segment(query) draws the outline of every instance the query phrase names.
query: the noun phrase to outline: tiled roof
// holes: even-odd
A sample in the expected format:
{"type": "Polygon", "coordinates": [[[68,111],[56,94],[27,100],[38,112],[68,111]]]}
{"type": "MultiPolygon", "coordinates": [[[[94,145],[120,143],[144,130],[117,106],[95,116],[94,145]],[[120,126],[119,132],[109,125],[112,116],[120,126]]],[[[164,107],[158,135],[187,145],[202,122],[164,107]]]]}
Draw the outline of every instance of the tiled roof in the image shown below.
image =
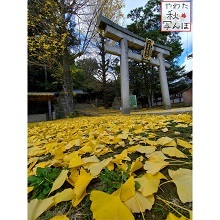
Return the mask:
{"type": "Polygon", "coordinates": [[[56,94],[58,93],[54,92],[28,92],[28,100],[31,101],[42,101],[55,100],[56,98],[56,94]]]}

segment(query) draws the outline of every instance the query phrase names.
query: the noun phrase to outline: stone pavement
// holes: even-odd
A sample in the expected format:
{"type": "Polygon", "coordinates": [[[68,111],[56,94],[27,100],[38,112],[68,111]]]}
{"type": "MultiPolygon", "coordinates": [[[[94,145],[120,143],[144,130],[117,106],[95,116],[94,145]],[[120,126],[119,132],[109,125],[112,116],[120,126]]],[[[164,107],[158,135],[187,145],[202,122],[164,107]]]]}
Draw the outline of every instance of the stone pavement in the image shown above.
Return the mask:
{"type": "Polygon", "coordinates": [[[153,110],[149,110],[143,111],[139,110],[131,111],[131,115],[149,114],[159,114],[164,115],[173,114],[177,114],[192,113],[192,107],[182,107],[180,108],[173,108],[165,110],[163,109],[153,110]]]}

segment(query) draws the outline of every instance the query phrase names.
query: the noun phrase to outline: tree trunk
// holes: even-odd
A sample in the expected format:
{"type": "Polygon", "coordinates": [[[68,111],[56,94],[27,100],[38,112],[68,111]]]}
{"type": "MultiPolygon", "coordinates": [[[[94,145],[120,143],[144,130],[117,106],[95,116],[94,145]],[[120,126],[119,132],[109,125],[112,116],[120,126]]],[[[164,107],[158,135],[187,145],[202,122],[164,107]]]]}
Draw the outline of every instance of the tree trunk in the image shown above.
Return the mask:
{"type": "Polygon", "coordinates": [[[101,41],[100,52],[101,58],[101,62],[100,66],[101,64],[102,76],[102,87],[103,101],[104,107],[107,108],[108,106],[107,99],[107,95],[106,80],[106,76],[107,68],[105,55],[106,55],[104,48],[105,40],[103,36],[101,35],[100,34],[101,41]]]}
{"type": "Polygon", "coordinates": [[[148,100],[148,105],[150,109],[152,107],[151,100],[151,95],[149,93],[147,96],[148,100]]]}
{"type": "Polygon", "coordinates": [[[63,88],[65,103],[66,103],[65,110],[65,114],[66,116],[70,115],[73,111],[74,110],[73,97],[73,93],[72,78],[71,73],[69,68],[69,64],[67,52],[66,52],[63,57],[63,88]]]}
{"type": "Polygon", "coordinates": [[[151,104],[153,107],[154,99],[154,92],[152,90],[151,95],[151,104]]]}

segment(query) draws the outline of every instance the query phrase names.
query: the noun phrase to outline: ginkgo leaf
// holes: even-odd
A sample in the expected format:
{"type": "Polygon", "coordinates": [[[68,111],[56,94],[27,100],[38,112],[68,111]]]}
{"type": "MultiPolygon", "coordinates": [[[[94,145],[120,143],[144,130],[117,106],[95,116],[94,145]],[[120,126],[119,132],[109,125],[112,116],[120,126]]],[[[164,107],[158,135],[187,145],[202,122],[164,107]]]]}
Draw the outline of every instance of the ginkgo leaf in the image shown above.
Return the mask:
{"type": "Polygon", "coordinates": [[[162,151],[157,151],[153,152],[151,155],[150,153],[150,157],[155,159],[158,160],[164,160],[169,158],[165,156],[162,151]]]}
{"type": "Polygon", "coordinates": [[[154,146],[141,146],[137,148],[136,151],[142,153],[149,154],[153,153],[156,149],[156,147],[154,146]]]}
{"type": "Polygon", "coordinates": [[[173,170],[168,170],[168,172],[172,180],[175,184],[177,188],[177,192],[180,199],[183,203],[190,202],[192,201],[192,170],[188,169],[185,169],[181,168],[175,171],[173,170]]]}
{"type": "Polygon", "coordinates": [[[50,194],[54,191],[60,188],[63,184],[67,178],[68,170],[62,170],[58,177],[57,178],[54,182],[49,194],[50,194]]]}
{"type": "Polygon", "coordinates": [[[51,220],[71,220],[65,215],[60,215],[56,216],[50,219],[51,220]]]}
{"type": "Polygon", "coordinates": [[[128,148],[127,149],[127,153],[129,153],[129,154],[137,151],[135,150],[141,146],[142,145],[135,145],[137,146],[132,146],[128,148]]]}
{"type": "Polygon", "coordinates": [[[144,212],[146,209],[151,210],[151,209],[153,205],[155,200],[154,201],[154,196],[152,195],[145,197],[140,193],[139,192],[135,192],[135,195],[131,198],[125,202],[123,203],[132,211],[130,212],[135,213],[144,212]]]}
{"type": "Polygon", "coordinates": [[[130,161],[131,160],[127,155],[127,150],[123,150],[121,153],[121,154],[114,155],[116,156],[114,157],[118,160],[126,160],[130,161]]]}
{"type": "Polygon", "coordinates": [[[112,150],[108,148],[105,147],[105,145],[99,144],[98,144],[93,151],[93,154],[99,156],[103,155],[109,152],[112,152],[112,150]]]}
{"type": "Polygon", "coordinates": [[[68,162],[69,163],[73,158],[77,158],[78,156],[78,151],[73,151],[72,153],[65,155],[64,159],[63,157],[64,162],[68,162]]]}
{"type": "Polygon", "coordinates": [[[176,135],[180,135],[181,133],[177,131],[175,131],[174,134],[176,135]]]}
{"type": "Polygon", "coordinates": [[[69,201],[74,199],[75,195],[73,191],[73,189],[69,188],[62,191],[63,192],[58,193],[53,196],[54,198],[54,203],[55,205],[61,202],[65,201],[69,201]]]}
{"type": "Polygon", "coordinates": [[[90,170],[91,176],[97,176],[105,166],[109,165],[108,164],[112,159],[112,157],[105,159],[103,161],[96,163],[92,163],[94,164],[89,165],[88,169],[90,170]]]}
{"type": "Polygon", "coordinates": [[[47,161],[50,162],[49,165],[50,166],[59,167],[64,166],[64,163],[66,165],[63,161],[63,157],[60,155],[60,158],[58,159],[56,158],[55,160],[55,158],[51,160],[47,161]],[[61,160],[61,156],[62,157],[62,158],[61,160]]]}
{"type": "Polygon", "coordinates": [[[141,127],[137,129],[136,129],[133,131],[135,135],[136,134],[144,133],[144,132],[142,127],[141,127]]]}
{"type": "Polygon", "coordinates": [[[187,156],[175,147],[165,147],[167,148],[163,148],[162,151],[163,153],[169,155],[171,157],[183,158],[187,158],[187,156]]]}
{"type": "Polygon", "coordinates": [[[73,140],[69,142],[65,147],[66,151],[67,150],[71,148],[75,145],[75,140],[73,140]]]}
{"type": "Polygon", "coordinates": [[[44,146],[48,152],[51,152],[52,149],[58,145],[58,143],[56,142],[52,142],[54,143],[49,143],[44,145],[44,146]]]}
{"type": "Polygon", "coordinates": [[[158,191],[158,188],[160,181],[159,179],[148,178],[148,176],[143,176],[139,178],[135,178],[135,182],[136,181],[140,184],[140,188],[137,190],[142,193],[142,195],[146,197],[153,194],[154,193],[158,191]]]}
{"type": "Polygon", "coordinates": [[[73,168],[69,170],[70,174],[67,179],[68,182],[73,186],[75,186],[75,183],[78,177],[79,173],[78,169],[77,168],[73,168]]]}
{"type": "Polygon", "coordinates": [[[164,147],[167,146],[171,146],[176,147],[177,145],[175,141],[176,140],[173,140],[163,145],[164,147]]]}
{"type": "Polygon", "coordinates": [[[178,123],[180,124],[178,124],[174,127],[180,127],[185,128],[189,126],[186,124],[178,123]]]}
{"type": "Polygon", "coordinates": [[[31,163],[32,167],[36,164],[37,160],[38,162],[38,157],[32,157],[34,158],[30,158],[28,161],[28,166],[31,167],[29,166],[31,163]]]}
{"type": "Polygon", "coordinates": [[[109,169],[107,170],[114,170],[114,163],[113,162],[109,162],[106,167],[109,169]]]}
{"type": "Polygon", "coordinates": [[[80,170],[80,174],[77,179],[75,183],[75,186],[73,191],[75,195],[75,199],[72,200],[72,203],[74,207],[76,207],[86,195],[86,188],[90,182],[94,177],[89,174],[91,173],[87,173],[82,167],[80,170]]]}
{"type": "Polygon", "coordinates": [[[37,218],[44,212],[54,205],[53,197],[50,197],[43,200],[35,199],[34,199],[29,202],[31,203],[28,203],[28,220],[35,220],[37,218]]]}
{"type": "Polygon", "coordinates": [[[134,196],[135,189],[135,185],[134,178],[132,175],[120,188],[111,194],[112,195],[116,195],[120,194],[121,201],[123,201],[123,202],[128,200],[129,199],[134,196]]]}
{"type": "MultiPolygon", "coordinates": [[[[153,146],[157,146],[158,145],[156,141],[151,140],[147,139],[145,139],[139,142],[140,143],[144,143],[146,145],[153,146]]],[[[141,146],[140,144],[139,146],[141,146]]],[[[142,139],[143,139],[143,138],[142,137],[142,139]]]]}
{"type": "Polygon", "coordinates": [[[28,154],[30,157],[39,156],[40,156],[47,153],[47,150],[45,149],[38,149],[40,150],[37,149],[35,150],[31,151],[33,152],[28,152],[28,154]]]}
{"type": "MultiPolygon", "coordinates": [[[[51,155],[57,158],[59,155],[63,155],[63,152],[66,150],[64,146],[58,146],[60,147],[53,148],[50,153],[51,153],[51,155]]],[[[62,157],[63,159],[63,156],[62,157]]]]}
{"type": "Polygon", "coordinates": [[[92,146],[86,145],[84,146],[78,150],[79,154],[90,153],[91,153],[95,150],[91,147],[92,146]]]}
{"type": "Polygon", "coordinates": [[[192,146],[189,142],[179,139],[177,139],[177,144],[185,148],[191,149],[192,147],[192,146]]]}
{"type": "Polygon", "coordinates": [[[93,214],[93,219],[98,220],[111,220],[116,219],[120,220],[124,219],[129,220],[134,220],[134,217],[127,207],[123,204],[121,200],[119,195],[110,195],[101,191],[95,190],[93,190],[90,195],[90,200],[92,201],[91,208],[90,208],[93,214]]]}
{"type": "Polygon", "coordinates": [[[164,128],[162,129],[161,129],[164,133],[168,131],[168,128],[164,128]]]}
{"type": "Polygon", "coordinates": [[[128,165],[129,164],[125,163],[120,164],[116,162],[117,167],[121,170],[125,172],[128,170],[128,165]]]}
{"type": "Polygon", "coordinates": [[[89,157],[83,158],[82,159],[83,164],[92,163],[96,162],[100,162],[101,161],[97,158],[98,157],[94,155],[89,157]]]}
{"type": "Polygon", "coordinates": [[[139,157],[134,161],[136,162],[132,162],[130,170],[130,176],[131,174],[131,173],[135,172],[137,170],[142,168],[143,166],[143,162],[142,164],[143,159],[142,155],[141,157],[139,157]]]}
{"type": "Polygon", "coordinates": [[[172,141],[174,139],[172,139],[168,137],[162,137],[158,139],[157,142],[158,145],[162,145],[162,146],[172,141]]]}
{"type": "Polygon", "coordinates": [[[179,218],[170,212],[167,217],[166,220],[188,220],[186,218],[182,216],[179,218]]]}
{"type": "Polygon", "coordinates": [[[158,180],[163,179],[167,179],[161,172],[157,172],[157,173],[153,175],[149,173],[148,173],[143,176],[148,177],[146,178],[150,180],[151,179],[160,179],[158,180]]]}
{"type": "Polygon", "coordinates": [[[74,151],[74,155],[73,153],[71,159],[69,163],[69,167],[72,168],[77,167],[83,164],[81,157],[79,156],[77,150],[75,153],[74,151]]]}
{"type": "Polygon", "coordinates": [[[151,138],[155,138],[157,135],[154,133],[148,133],[148,137],[151,138]]]}
{"type": "Polygon", "coordinates": [[[80,139],[76,139],[75,142],[75,146],[80,146],[81,142],[81,140],[80,139]]]}
{"type": "Polygon", "coordinates": [[[106,154],[110,152],[113,152],[110,148],[106,148],[106,147],[102,149],[98,152],[99,151],[94,151],[94,154],[98,156],[99,157],[106,154]]]}
{"type": "Polygon", "coordinates": [[[34,186],[30,187],[28,187],[28,193],[29,193],[33,190],[34,186]]]}
{"type": "Polygon", "coordinates": [[[146,161],[144,165],[144,169],[148,171],[147,172],[153,175],[155,174],[165,167],[170,163],[163,160],[163,159],[159,157],[155,158],[156,157],[151,157],[147,160],[149,161],[146,161]]]}
{"type": "Polygon", "coordinates": [[[128,134],[126,133],[121,133],[123,134],[119,134],[117,137],[121,139],[127,139],[128,138],[128,134]]]}

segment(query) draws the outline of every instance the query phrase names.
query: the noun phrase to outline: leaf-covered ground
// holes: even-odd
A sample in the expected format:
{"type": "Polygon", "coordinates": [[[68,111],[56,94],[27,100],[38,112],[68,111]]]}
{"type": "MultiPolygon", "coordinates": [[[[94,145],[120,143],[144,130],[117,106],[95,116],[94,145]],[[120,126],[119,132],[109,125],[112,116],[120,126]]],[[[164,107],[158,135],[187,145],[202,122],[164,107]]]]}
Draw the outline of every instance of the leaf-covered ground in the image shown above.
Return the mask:
{"type": "Polygon", "coordinates": [[[154,219],[159,220],[192,219],[192,114],[179,114],[166,116],[160,115],[132,115],[128,116],[118,115],[105,115],[97,117],[83,117],[28,124],[28,220],[36,219],[40,220],[53,219],[94,219],[99,220],[110,219],[154,219]]]}

